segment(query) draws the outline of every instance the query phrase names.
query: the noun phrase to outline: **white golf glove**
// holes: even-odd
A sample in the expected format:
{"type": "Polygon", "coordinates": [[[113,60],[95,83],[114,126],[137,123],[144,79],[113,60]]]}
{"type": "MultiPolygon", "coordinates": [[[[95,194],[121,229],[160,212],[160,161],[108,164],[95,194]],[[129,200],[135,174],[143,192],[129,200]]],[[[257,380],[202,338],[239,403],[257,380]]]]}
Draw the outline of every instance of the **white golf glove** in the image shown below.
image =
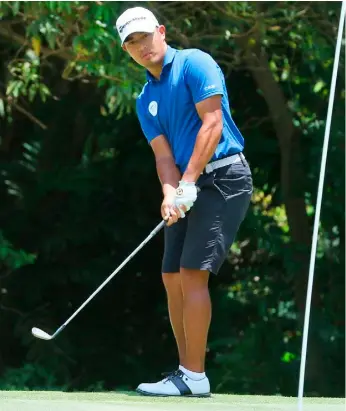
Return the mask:
{"type": "Polygon", "coordinates": [[[183,211],[182,206],[184,206],[188,212],[193,205],[197,198],[197,188],[194,182],[190,182],[180,181],[179,184],[178,188],[176,190],[175,204],[178,208],[183,219],[185,216],[184,209],[183,211]]]}

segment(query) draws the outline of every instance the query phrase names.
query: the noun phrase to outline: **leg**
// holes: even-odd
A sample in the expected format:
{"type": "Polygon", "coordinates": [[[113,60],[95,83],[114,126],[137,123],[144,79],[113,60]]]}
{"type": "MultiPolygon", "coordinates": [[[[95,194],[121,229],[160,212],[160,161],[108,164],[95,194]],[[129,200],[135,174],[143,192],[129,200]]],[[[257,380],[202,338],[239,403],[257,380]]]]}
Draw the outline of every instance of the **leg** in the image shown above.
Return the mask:
{"type": "Polygon", "coordinates": [[[186,367],[189,371],[204,373],[204,368],[207,339],[211,318],[211,305],[208,287],[209,273],[217,274],[227,255],[229,249],[233,242],[239,227],[249,206],[252,189],[252,183],[250,171],[245,163],[239,162],[231,167],[218,170],[214,176],[206,177],[202,184],[202,189],[196,202],[190,213],[181,261],[181,271],[184,302],[184,325],[186,341],[186,367]]]}
{"type": "Polygon", "coordinates": [[[188,270],[182,269],[180,273],[169,272],[163,274],[163,280],[167,294],[169,311],[171,323],[176,340],[178,348],[180,363],[181,367],[161,381],[154,383],[143,383],[138,386],[137,390],[141,395],[164,396],[185,396],[210,397],[210,386],[208,378],[203,374],[196,374],[191,370],[200,370],[204,369],[204,361],[206,342],[206,335],[208,330],[210,319],[210,306],[209,295],[207,286],[209,273],[196,270],[188,270]],[[186,351],[186,342],[185,335],[191,335],[188,346],[190,354],[186,351]],[[205,289],[206,288],[208,298],[206,300],[205,289]],[[187,334],[184,329],[184,324],[187,328],[187,334]],[[190,361],[185,360],[190,356],[190,361]]]}
{"type": "Polygon", "coordinates": [[[179,364],[185,366],[186,348],[185,336],[183,318],[183,297],[181,281],[181,277],[180,273],[163,273],[163,281],[166,291],[167,295],[168,307],[170,319],[171,324],[175,338],[177,344],[179,356],[179,364]]]}
{"type": "MultiPolygon", "coordinates": [[[[164,379],[156,383],[141,383],[136,390],[142,395],[165,396],[197,396],[206,397],[210,396],[210,385],[205,373],[196,373],[191,370],[204,368],[204,361],[206,341],[206,335],[209,327],[210,317],[206,327],[201,324],[206,322],[201,320],[208,317],[208,310],[210,314],[210,302],[205,308],[205,293],[199,293],[207,287],[209,272],[191,272],[191,270],[179,270],[182,249],[184,244],[187,225],[187,219],[183,219],[169,228],[165,227],[165,250],[162,269],[163,275],[163,282],[167,292],[168,306],[171,323],[178,348],[180,365],[179,369],[169,375],[164,379]],[[186,342],[184,324],[184,317],[185,307],[187,314],[187,330],[190,337],[191,366],[186,361],[186,342]],[[194,356],[196,343],[197,347],[197,361],[194,356]],[[199,311],[197,320],[193,310],[199,311]],[[197,321],[197,329],[192,325],[197,321]],[[207,315],[203,314],[207,307],[207,315]],[[194,362],[199,365],[194,366],[194,362]],[[199,300],[202,295],[202,301],[199,300]]],[[[208,288],[206,288],[208,298],[209,300],[208,288]]]]}
{"type": "Polygon", "coordinates": [[[179,221],[170,227],[164,226],[165,246],[162,267],[162,276],[167,295],[168,309],[173,332],[177,343],[180,365],[183,365],[185,360],[186,347],[183,323],[183,299],[181,283],[180,264],[181,255],[184,243],[187,226],[187,218],[178,220],[179,221]]]}
{"type": "Polygon", "coordinates": [[[184,301],[184,327],[186,339],[186,357],[184,367],[191,371],[200,373],[204,373],[207,340],[208,332],[211,320],[211,304],[208,286],[209,272],[205,271],[181,268],[181,279],[184,301]]]}

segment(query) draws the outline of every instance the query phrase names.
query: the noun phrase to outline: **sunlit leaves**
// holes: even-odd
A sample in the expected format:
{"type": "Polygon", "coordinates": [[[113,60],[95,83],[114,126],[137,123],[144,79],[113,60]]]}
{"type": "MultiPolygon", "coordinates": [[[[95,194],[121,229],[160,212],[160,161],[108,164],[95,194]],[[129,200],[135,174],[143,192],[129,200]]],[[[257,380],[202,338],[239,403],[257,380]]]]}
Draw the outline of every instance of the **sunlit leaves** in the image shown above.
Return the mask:
{"type": "Polygon", "coordinates": [[[4,264],[7,269],[12,270],[18,269],[24,265],[29,264],[33,264],[36,258],[35,254],[25,252],[24,250],[16,250],[10,242],[4,237],[2,232],[0,230],[0,264],[4,264]]]}
{"type": "Polygon", "coordinates": [[[2,99],[0,99],[0,117],[4,117],[5,115],[5,107],[4,100],[2,99]]]}
{"type": "Polygon", "coordinates": [[[51,94],[47,86],[41,81],[41,77],[39,73],[39,65],[38,60],[19,61],[14,61],[9,67],[9,71],[13,78],[8,83],[6,91],[6,95],[15,99],[18,99],[20,95],[27,97],[30,102],[32,102],[38,93],[42,101],[46,101],[47,97],[51,94]]]}
{"type": "Polygon", "coordinates": [[[317,81],[313,88],[313,92],[315,93],[319,93],[325,85],[325,82],[322,80],[318,80],[320,81],[317,81]]]}
{"type": "Polygon", "coordinates": [[[32,102],[38,94],[44,102],[50,93],[48,87],[44,85],[41,77],[42,65],[46,66],[50,56],[59,56],[63,54],[66,63],[61,74],[64,79],[71,81],[84,78],[94,80],[104,79],[103,87],[110,90],[106,94],[105,103],[108,107],[108,111],[112,114],[116,112],[118,117],[133,110],[135,97],[138,93],[143,79],[143,75],[138,76],[138,70],[133,70],[130,65],[126,71],[123,66],[128,64],[128,57],[120,48],[114,24],[119,6],[100,2],[93,3],[69,2],[23,2],[20,6],[19,2],[1,2],[0,11],[5,15],[12,12],[17,15],[16,6],[22,7],[25,18],[26,35],[30,40],[32,49],[23,49],[29,62],[23,63],[21,59],[17,59],[11,62],[9,68],[12,78],[7,85],[7,95],[11,95],[16,99],[22,96],[32,102]],[[124,83],[128,83],[133,73],[131,85],[123,87],[124,83]],[[33,56],[29,56],[30,50],[33,56]]]}

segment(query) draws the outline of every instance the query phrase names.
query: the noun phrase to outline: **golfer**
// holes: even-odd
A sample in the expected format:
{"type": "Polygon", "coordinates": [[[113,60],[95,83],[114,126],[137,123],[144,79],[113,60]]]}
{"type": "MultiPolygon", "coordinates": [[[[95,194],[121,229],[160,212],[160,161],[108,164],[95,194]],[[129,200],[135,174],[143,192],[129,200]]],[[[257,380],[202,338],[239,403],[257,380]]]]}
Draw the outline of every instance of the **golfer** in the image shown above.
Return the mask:
{"type": "Polygon", "coordinates": [[[123,49],[133,60],[146,69],[147,80],[137,100],[137,114],[144,134],[154,153],[158,176],[162,186],[163,200],[161,207],[161,215],[167,222],[164,231],[165,244],[162,265],[162,276],[167,295],[169,315],[179,354],[179,368],[160,381],[153,383],[141,383],[136,390],[143,395],[162,396],[210,396],[210,384],[205,372],[205,359],[208,331],[211,319],[211,304],[208,286],[209,273],[217,274],[224,260],[248,209],[252,192],[252,181],[251,172],[243,154],[244,140],[231,116],[224,76],[220,68],[210,55],[198,49],[177,50],[167,45],[165,38],[165,27],[159,23],[151,11],[141,7],[129,8],[117,19],[116,26],[123,49]]]}

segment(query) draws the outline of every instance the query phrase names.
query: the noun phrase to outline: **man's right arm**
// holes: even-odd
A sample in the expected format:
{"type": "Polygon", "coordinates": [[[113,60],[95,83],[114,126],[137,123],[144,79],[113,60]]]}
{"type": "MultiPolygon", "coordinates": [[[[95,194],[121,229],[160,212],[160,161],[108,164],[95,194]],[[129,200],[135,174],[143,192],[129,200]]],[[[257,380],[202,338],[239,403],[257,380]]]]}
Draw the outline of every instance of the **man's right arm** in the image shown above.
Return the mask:
{"type": "Polygon", "coordinates": [[[136,103],[137,113],[143,133],[153,150],[155,157],[157,172],[162,186],[163,194],[165,195],[170,193],[178,187],[181,176],[179,171],[175,164],[174,158],[169,144],[162,131],[154,121],[148,117],[147,109],[142,104],[141,99],[144,97],[140,96],[136,103]]]}
{"type": "Polygon", "coordinates": [[[137,112],[143,133],[152,147],[155,157],[157,173],[162,186],[162,188],[164,199],[161,206],[161,213],[163,218],[167,221],[167,225],[171,225],[177,221],[181,214],[175,205],[176,188],[177,188],[182,175],[176,166],[172,152],[168,142],[162,131],[158,129],[154,122],[148,119],[146,111],[143,107],[139,98],[137,101],[137,112]]]}
{"type": "Polygon", "coordinates": [[[162,189],[164,196],[169,195],[175,195],[175,191],[179,184],[181,178],[181,174],[175,163],[173,155],[170,147],[164,135],[159,135],[150,142],[150,144],[153,150],[155,157],[157,173],[162,186],[162,189]]]}

